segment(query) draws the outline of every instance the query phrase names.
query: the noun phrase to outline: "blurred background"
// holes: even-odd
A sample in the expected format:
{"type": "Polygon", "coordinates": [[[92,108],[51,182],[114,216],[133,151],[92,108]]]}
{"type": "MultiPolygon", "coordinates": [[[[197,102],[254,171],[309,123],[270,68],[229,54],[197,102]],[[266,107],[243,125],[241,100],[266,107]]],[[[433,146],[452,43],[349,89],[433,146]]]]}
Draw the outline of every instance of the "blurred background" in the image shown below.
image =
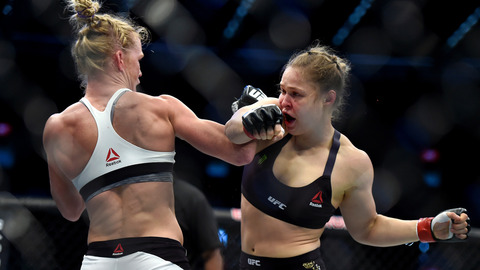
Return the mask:
{"type": "MultiPolygon", "coordinates": [[[[445,209],[462,206],[468,208],[473,227],[480,225],[480,177],[477,171],[480,147],[480,1],[462,0],[453,1],[439,0],[277,0],[105,0],[101,12],[119,12],[132,18],[149,29],[154,37],[144,51],[140,91],[153,95],[170,94],[180,99],[200,117],[224,123],[231,117],[230,105],[248,83],[260,88],[270,96],[276,96],[281,69],[292,53],[306,47],[316,40],[332,47],[341,55],[350,60],[353,68],[348,103],[342,119],[335,123],[336,128],[350,138],[355,145],[369,154],[375,169],[374,193],[378,212],[395,217],[409,219],[433,215],[445,209]]],[[[34,211],[45,206],[52,215],[58,215],[50,200],[48,173],[42,146],[43,127],[48,117],[80,99],[84,92],[79,86],[70,52],[72,33],[63,1],[50,0],[0,0],[0,191],[2,195],[4,214],[19,205],[27,205],[38,221],[54,219],[34,211]]],[[[178,140],[175,173],[200,188],[214,208],[219,211],[239,207],[241,169],[202,154],[182,141],[178,140]]],[[[413,247],[416,263],[429,248],[413,247]]],[[[25,256],[14,244],[6,260],[14,255],[25,256]]],[[[85,234],[79,233],[77,242],[84,246],[85,234]]],[[[55,221],[66,226],[81,226],[60,220],[55,221]]],[[[462,269],[474,269],[480,264],[478,257],[473,268],[464,265],[462,269]]]]}

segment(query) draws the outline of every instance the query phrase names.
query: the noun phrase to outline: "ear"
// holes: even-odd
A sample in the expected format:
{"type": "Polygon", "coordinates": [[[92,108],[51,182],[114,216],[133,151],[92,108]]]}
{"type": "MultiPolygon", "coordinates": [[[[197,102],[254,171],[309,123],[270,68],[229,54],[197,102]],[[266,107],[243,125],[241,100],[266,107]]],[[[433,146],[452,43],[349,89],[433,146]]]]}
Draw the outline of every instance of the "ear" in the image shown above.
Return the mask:
{"type": "Polygon", "coordinates": [[[119,71],[123,71],[125,66],[124,59],[125,54],[121,51],[123,50],[117,50],[113,56],[113,61],[115,66],[119,71]]]}
{"type": "Polygon", "coordinates": [[[325,94],[324,99],[324,103],[327,104],[333,104],[335,102],[336,98],[336,91],[332,90],[330,90],[325,94]]]}

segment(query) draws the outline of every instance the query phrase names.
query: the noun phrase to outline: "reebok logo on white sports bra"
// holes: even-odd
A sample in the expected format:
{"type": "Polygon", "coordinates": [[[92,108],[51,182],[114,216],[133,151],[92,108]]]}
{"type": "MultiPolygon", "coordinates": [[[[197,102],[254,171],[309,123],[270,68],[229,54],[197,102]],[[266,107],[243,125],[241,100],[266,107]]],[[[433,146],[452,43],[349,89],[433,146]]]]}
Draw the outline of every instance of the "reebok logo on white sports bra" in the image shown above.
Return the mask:
{"type": "Polygon", "coordinates": [[[118,159],[121,157],[111,148],[110,148],[107,155],[106,162],[110,162],[118,159]]]}
{"type": "Polygon", "coordinates": [[[107,167],[110,166],[120,163],[121,163],[120,156],[111,148],[109,148],[108,153],[106,159],[106,165],[107,167]]]}

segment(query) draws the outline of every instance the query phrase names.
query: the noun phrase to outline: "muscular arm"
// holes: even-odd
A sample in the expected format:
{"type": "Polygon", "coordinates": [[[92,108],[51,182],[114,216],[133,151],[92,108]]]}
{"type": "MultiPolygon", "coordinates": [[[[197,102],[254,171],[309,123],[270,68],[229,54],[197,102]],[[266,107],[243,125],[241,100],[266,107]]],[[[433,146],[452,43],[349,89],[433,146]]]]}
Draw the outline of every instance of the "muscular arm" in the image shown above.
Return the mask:
{"type": "Polygon", "coordinates": [[[345,176],[354,178],[352,185],[345,191],[344,198],[340,206],[341,211],[348,230],[352,237],[357,241],[363,244],[375,246],[392,246],[417,241],[419,240],[416,234],[416,220],[401,220],[377,214],[372,193],[373,175],[373,167],[369,158],[364,152],[357,150],[349,162],[350,164],[354,164],[351,171],[345,176]]]}
{"type": "Polygon", "coordinates": [[[170,120],[175,131],[175,135],[179,138],[186,141],[201,152],[223,160],[234,165],[240,166],[247,164],[252,160],[255,153],[255,145],[250,143],[238,145],[233,143],[226,137],[224,125],[208,120],[198,118],[189,108],[176,98],[169,96],[161,96],[167,100],[170,107],[170,120]]]}
{"type": "Polygon", "coordinates": [[[57,163],[61,160],[69,159],[63,154],[64,146],[70,142],[65,141],[63,134],[65,128],[64,124],[58,115],[50,117],[45,127],[43,137],[43,142],[47,157],[50,182],[50,187],[53,198],[59,210],[64,218],[70,221],[74,221],[78,220],[85,208],[85,204],[81,196],[74,186],[70,179],[62,172],[57,163]]]}
{"type": "MultiPolygon", "coordinates": [[[[347,150],[341,156],[347,156],[345,165],[349,169],[341,171],[342,178],[348,179],[343,198],[340,207],[347,228],[349,232],[355,240],[361,243],[374,246],[393,246],[418,241],[420,236],[417,233],[417,220],[402,220],[377,214],[375,208],[375,203],[372,195],[373,173],[373,167],[369,158],[364,152],[347,145],[347,150]]],[[[450,239],[449,232],[459,239],[466,239],[468,231],[468,216],[464,213],[446,212],[444,217],[435,224],[431,230],[429,222],[426,229],[422,227],[422,230],[427,230],[426,234],[432,234],[438,239],[450,239]]],[[[430,241],[430,237],[423,236],[423,241],[430,241]]],[[[440,213],[437,217],[442,217],[440,213]]]]}

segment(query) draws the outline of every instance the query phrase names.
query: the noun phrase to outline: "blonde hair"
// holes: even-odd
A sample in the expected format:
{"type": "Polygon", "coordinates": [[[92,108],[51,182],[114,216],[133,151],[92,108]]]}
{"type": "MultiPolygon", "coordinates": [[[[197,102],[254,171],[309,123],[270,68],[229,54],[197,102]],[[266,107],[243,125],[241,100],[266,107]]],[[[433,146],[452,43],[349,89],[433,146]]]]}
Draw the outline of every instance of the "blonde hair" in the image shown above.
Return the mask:
{"type": "Polygon", "coordinates": [[[104,70],[107,59],[119,49],[126,49],[131,48],[134,44],[136,37],[139,37],[143,45],[149,41],[150,35],[147,29],[141,26],[136,25],[133,21],[123,17],[107,14],[97,14],[102,5],[97,1],[87,0],[66,0],[68,4],[67,8],[73,13],[70,18],[70,22],[74,28],[76,35],[76,40],[72,47],[72,53],[80,79],[85,83],[88,76],[96,72],[104,70]]]}
{"type": "Polygon", "coordinates": [[[336,93],[335,107],[332,116],[332,120],[338,120],[339,117],[345,104],[345,100],[348,95],[346,87],[347,88],[349,80],[350,64],[347,60],[337,56],[331,48],[316,42],[311,46],[304,50],[298,52],[292,55],[286,65],[283,67],[282,74],[287,67],[291,67],[300,68],[305,77],[317,86],[317,90],[327,92],[333,89],[336,93]]]}

